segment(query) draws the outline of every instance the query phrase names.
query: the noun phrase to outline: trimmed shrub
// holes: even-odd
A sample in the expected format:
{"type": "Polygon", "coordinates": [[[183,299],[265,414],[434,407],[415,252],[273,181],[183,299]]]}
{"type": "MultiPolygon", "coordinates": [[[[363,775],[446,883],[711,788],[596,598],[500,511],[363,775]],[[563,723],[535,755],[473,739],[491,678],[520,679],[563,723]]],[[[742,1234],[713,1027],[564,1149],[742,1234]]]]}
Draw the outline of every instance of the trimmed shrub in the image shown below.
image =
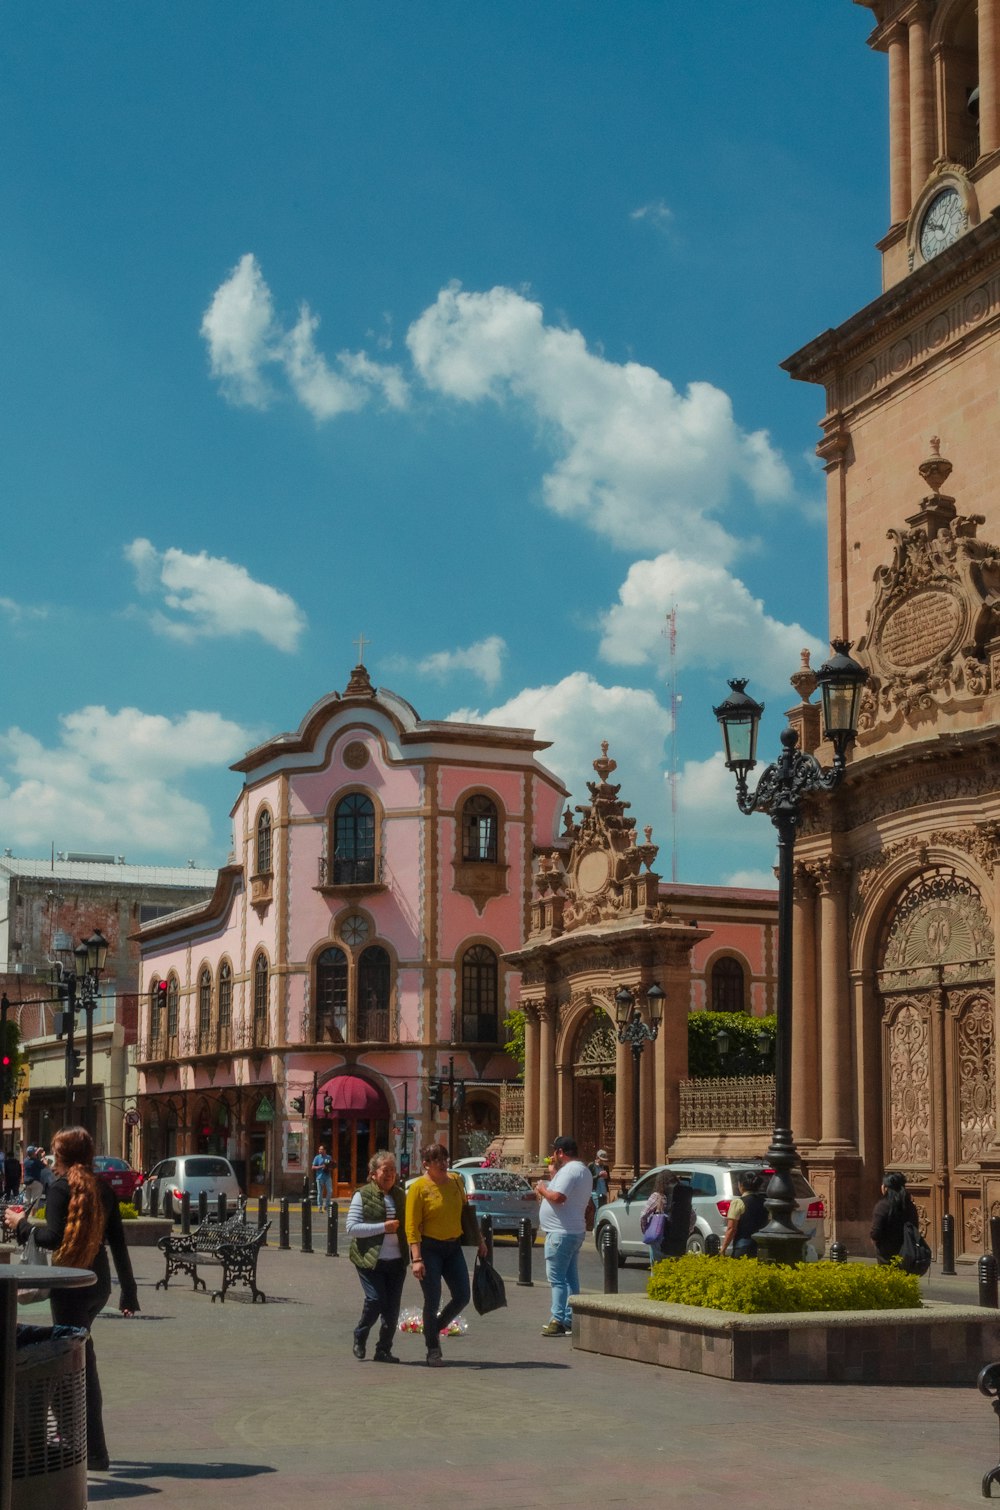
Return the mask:
{"type": "Polygon", "coordinates": [[[911,1309],[921,1307],[918,1279],[894,1265],[876,1266],[822,1262],[792,1266],[766,1264],[757,1259],[731,1259],[691,1254],[678,1259],[665,1259],[655,1265],[648,1281],[648,1295],[655,1300],[743,1313],[779,1313],[911,1309]]]}
{"type": "Polygon", "coordinates": [[[689,1076],[696,1079],[771,1074],[774,1066],[775,1015],[756,1017],[745,1014],[704,1011],[691,1013],[688,1019],[689,1076]],[[729,1051],[724,1060],[720,1059],[715,1039],[721,1029],[729,1036],[729,1051]],[[771,1038],[771,1049],[768,1056],[762,1059],[757,1044],[757,1037],[763,1032],[771,1038]]]}
{"type": "Polygon", "coordinates": [[[134,1204],[125,1201],[119,1202],[119,1211],[123,1221],[138,1220],[139,1214],[134,1204]]]}

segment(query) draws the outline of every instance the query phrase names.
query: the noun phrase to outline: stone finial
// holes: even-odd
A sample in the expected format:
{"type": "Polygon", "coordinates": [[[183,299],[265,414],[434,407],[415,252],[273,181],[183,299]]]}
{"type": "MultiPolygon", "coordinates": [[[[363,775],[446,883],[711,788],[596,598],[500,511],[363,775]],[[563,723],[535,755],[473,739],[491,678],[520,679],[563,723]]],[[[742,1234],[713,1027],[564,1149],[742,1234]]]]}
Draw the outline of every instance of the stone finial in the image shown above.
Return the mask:
{"type": "Polygon", "coordinates": [[[593,767],[603,783],[607,782],[608,777],[618,768],[615,760],[608,757],[609,744],[606,740],[601,743],[602,758],[593,761],[593,767]]]}
{"type": "Polygon", "coordinates": [[[653,830],[651,825],[644,826],[645,841],[647,845],[651,843],[653,830]]]}
{"type": "Polygon", "coordinates": [[[818,680],[815,672],[810,666],[810,651],[806,647],[800,652],[801,658],[799,669],[790,676],[791,684],[803,702],[808,703],[818,684],[818,680]]]}
{"type": "Polygon", "coordinates": [[[347,686],[345,690],[344,697],[353,696],[366,697],[375,695],[366,666],[359,662],[353,669],[347,686]]]}
{"type": "Polygon", "coordinates": [[[925,483],[930,486],[935,495],[940,493],[940,489],[947,481],[953,469],[953,465],[948,459],[941,456],[940,451],[941,442],[939,437],[935,435],[930,439],[931,456],[920,465],[918,470],[925,483]]]}

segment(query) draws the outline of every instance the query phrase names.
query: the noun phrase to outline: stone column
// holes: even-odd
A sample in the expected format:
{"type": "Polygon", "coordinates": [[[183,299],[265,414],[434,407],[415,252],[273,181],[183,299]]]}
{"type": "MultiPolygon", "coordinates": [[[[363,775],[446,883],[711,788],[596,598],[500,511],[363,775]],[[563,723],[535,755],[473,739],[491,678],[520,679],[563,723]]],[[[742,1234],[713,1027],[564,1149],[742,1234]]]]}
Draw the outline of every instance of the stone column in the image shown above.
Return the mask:
{"type": "Polygon", "coordinates": [[[539,1052],[539,1100],[538,1155],[543,1156],[549,1152],[555,1133],[555,1021],[557,1008],[552,1004],[547,1002],[539,1006],[540,1033],[539,1052]]]}
{"type": "Polygon", "coordinates": [[[630,1174],[633,1166],[631,1094],[632,1074],[632,1053],[628,1046],[618,1041],[616,1048],[615,1137],[615,1165],[626,1168],[630,1174]]]}
{"type": "Polygon", "coordinates": [[[888,47],[889,82],[890,182],[890,223],[895,225],[906,222],[912,203],[910,195],[909,68],[907,34],[905,27],[897,26],[889,38],[888,47]]]}
{"type": "Polygon", "coordinates": [[[981,155],[1000,149],[1000,0],[978,0],[978,49],[980,104],[979,115],[981,155]]]}
{"type": "Polygon", "coordinates": [[[648,1169],[656,1162],[655,1145],[655,1043],[649,1042],[645,1045],[641,1065],[640,1098],[640,1164],[643,1169],[648,1169]]]}
{"type": "Polygon", "coordinates": [[[909,87],[910,183],[910,204],[915,203],[930,172],[935,152],[935,117],[933,79],[929,42],[929,27],[928,12],[923,4],[918,4],[910,20],[908,36],[909,87]]]}
{"type": "Polygon", "coordinates": [[[523,1098],[524,1102],[524,1158],[537,1157],[542,1153],[539,1143],[539,1073],[540,1039],[538,1011],[535,1003],[521,1003],[525,1018],[525,1061],[523,1098]]]}
{"type": "Polygon", "coordinates": [[[847,890],[848,868],[842,861],[832,858],[815,865],[819,888],[821,1087],[821,1137],[824,1144],[853,1145],[853,1114],[851,1034],[847,946],[847,890]]]}
{"type": "Polygon", "coordinates": [[[797,1143],[814,1142],[819,1136],[818,1095],[819,1077],[816,987],[816,889],[813,877],[806,865],[797,862],[794,872],[791,1103],[791,1124],[797,1143]]]}

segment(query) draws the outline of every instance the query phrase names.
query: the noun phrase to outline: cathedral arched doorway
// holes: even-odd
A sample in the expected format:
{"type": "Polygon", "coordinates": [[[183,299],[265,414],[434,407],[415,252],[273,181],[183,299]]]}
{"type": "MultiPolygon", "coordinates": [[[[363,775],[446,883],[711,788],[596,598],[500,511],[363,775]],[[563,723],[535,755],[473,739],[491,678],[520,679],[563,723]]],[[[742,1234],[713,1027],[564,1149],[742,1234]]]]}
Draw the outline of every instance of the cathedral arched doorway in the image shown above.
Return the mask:
{"type": "Polygon", "coordinates": [[[900,893],[886,919],[879,956],[878,987],[882,1011],[883,1165],[904,1170],[921,1213],[936,1234],[945,1211],[956,1216],[956,1251],[970,1255],[983,1251],[984,1223],[979,1159],[993,1142],[996,1120],[996,1067],[994,1013],[994,937],[989,915],[973,882],[953,871],[941,869],[916,876],[900,893]]]}
{"type": "Polygon", "coordinates": [[[581,1157],[589,1163],[598,1149],[606,1149],[611,1163],[615,1163],[615,1079],[617,1040],[613,1021],[601,1007],[594,1007],[593,1011],[586,1016],[578,1031],[572,1055],[574,1127],[581,1157]]]}

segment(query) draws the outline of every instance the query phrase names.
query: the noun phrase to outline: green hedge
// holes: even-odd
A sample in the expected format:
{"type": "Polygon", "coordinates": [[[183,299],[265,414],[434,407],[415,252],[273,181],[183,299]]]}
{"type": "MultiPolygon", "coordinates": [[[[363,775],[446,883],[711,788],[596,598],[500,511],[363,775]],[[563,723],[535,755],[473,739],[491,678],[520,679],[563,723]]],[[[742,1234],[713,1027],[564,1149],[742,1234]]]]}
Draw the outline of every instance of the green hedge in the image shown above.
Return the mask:
{"type": "Polygon", "coordinates": [[[772,1074],[774,1070],[774,1042],[776,1030],[776,1015],[756,1017],[741,1013],[706,1012],[692,1012],[688,1020],[689,1077],[696,1079],[732,1076],[772,1074]],[[720,1059],[715,1038],[721,1030],[729,1036],[729,1050],[724,1059],[720,1059]],[[757,1038],[764,1031],[772,1041],[769,1053],[762,1057],[757,1046],[757,1038]]]}
{"type": "Polygon", "coordinates": [[[139,1220],[139,1214],[135,1205],[131,1202],[119,1201],[119,1211],[123,1221],[135,1220],[139,1220]]]}
{"type": "Polygon", "coordinates": [[[894,1265],[884,1266],[822,1262],[792,1266],[766,1264],[757,1259],[732,1259],[692,1254],[679,1259],[665,1259],[654,1266],[648,1284],[648,1294],[653,1300],[745,1313],[914,1309],[921,1306],[918,1279],[894,1265]]]}

